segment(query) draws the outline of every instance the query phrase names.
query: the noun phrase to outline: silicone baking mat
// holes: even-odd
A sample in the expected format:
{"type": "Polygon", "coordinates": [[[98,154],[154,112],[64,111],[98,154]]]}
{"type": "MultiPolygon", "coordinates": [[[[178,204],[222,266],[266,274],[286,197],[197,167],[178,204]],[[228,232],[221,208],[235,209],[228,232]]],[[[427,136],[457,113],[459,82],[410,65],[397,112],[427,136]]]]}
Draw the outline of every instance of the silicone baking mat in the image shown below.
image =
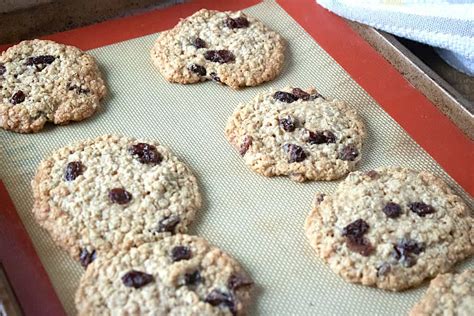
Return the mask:
{"type": "MultiPolygon", "coordinates": [[[[215,4],[211,1],[200,1],[137,18],[96,26],[50,38],[67,40],[89,50],[97,59],[106,77],[110,92],[98,113],[88,120],[62,127],[49,126],[38,134],[22,135],[0,130],[0,175],[67,314],[75,314],[74,294],[83,269],[64,252],[54,245],[47,233],[36,224],[31,213],[32,197],[30,182],[41,159],[55,149],[83,139],[109,133],[159,140],[190,165],[198,177],[204,198],[204,205],[189,233],[203,236],[224,249],[239,260],[256,282],[256,295],[250,314],[266,315],[357,314],[404,315],[426,289],[426,284],[418,289],[395,293],[346,283],[315,256],[304,236],[303,225],[315,192],[332,193],[338,182],[295,183],[286,178],[265,178],[250,171],[224,138],[223,132],[226,121],[238,103],[247,101],[260,91],[290,85],[302,87],[315,86],[322,95],[345,100],[360,113],[368,127],[368,135],[359,169],[368,170],[382,166],[404,166],[420,170],[429,170],[442,177],[472,208],[473,202],[467,191],[472,193],[472,170],[472,142],[461,133],[382,59],[355,35],[342,20],[323,10],[312,1],[246,1],[215,4]],[[235,9],[251,5],[244,12],[258,18],[284,36],[288,43],[286,63],[282,73],[276,80],[260,86],[236,91],[212,82],[190,85],[171,84],[165,81],[151,63],[148,53],[158,33],[117,42],[146,33],[125,28],[131,20],[140,25],[134,29],[157,28],[153,23],[161,23],[161,28],[173,26],[179,17],[184,17],[201,7],[235,9]],[[111,33],[103,39],[101,33],[108,28],[111,33]],[[445,170],[464,186],[465,191],[445,170]]],[[[474,267],[474,259],[461,264],[458,268],[474,267]]]]}

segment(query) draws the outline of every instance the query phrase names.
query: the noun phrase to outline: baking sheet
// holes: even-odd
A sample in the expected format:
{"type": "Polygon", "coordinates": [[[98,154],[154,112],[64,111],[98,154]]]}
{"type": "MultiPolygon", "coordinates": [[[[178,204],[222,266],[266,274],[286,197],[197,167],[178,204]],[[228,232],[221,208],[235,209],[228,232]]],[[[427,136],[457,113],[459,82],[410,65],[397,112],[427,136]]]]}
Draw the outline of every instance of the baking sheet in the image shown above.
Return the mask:
{"type": "MultiPolygon", "coordinates": [[[[331,193],[338,182],[295,183],[286,178],[265,178],[250,171],[239,156],[226,141],[223,135],[225,123],[237,104],[252,99],[259,91],[291,85],[303,87],[314,86],[324,95],[345,100],[358,110],[368,127],[368,136],[359,169],[368,170],[381,166],[401,165],[420,170],[429,170],[441,176],[473,207],[473,201],[409,135],[391,118],[380,107],[283,9],[273,2],[265,2],[243,11],[258,18],[283,35],[288,42],[287,60],[283,72],[276,80],[260,86],[236,91],[212,82],[190,85],[168,84],[153,66],[149,58],[149,51],[158,34],[151,35],[96,49],[90,51],[97,59],[106,77],[110,92],[98,113],[88,120],[63,127],[48,126],[43,132],[33,135],[21,135],[0,130],[0,177],[4,182],[57,292],[68,314],[75,314],[74,293],[83,269],[52,243],[47,233],[36,224],[30,211],[33,203],[30,182],[41,159],[55,149],[82,139],[108,133],[159,140],[190,165],[198,177],[204,198],[204,205],[190,231],[205,237],[237,258],[257,283],[256,299],[249,313],[261,315],[361,314],[397,315],[406,313],[426,289],[426,285],[418,289],[397,293],[348,284],[332,272],[314,254],[304,237],[303,224],[315,192],[331,193]]],[[[459,268],[474,267],[474,259],[461,263],[459,268]]]]}

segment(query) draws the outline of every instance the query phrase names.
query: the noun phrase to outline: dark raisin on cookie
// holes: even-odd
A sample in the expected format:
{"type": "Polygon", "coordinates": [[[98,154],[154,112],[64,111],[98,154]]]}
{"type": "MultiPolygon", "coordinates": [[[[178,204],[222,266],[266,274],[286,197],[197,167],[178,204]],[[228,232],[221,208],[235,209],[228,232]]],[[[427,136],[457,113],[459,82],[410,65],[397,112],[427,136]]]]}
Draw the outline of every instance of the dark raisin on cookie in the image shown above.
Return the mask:
{"type": "Polygon", "coordinates": [[[247,135],[247,136],[244,137],[239,149],[239,152],[241,156],[244,156],[252,144],[253,140],[252,137],[247,135]]]}
{"type": "Polygon", "coordinates": [[[19,90],[11,97],[10,102],[15,105],[20,103],[24,102],[24,101],[26,97],[23,91],[19,90]]]}
{"type": "Polygon", "coordinates": [[[246,28],[249,26],[249,22],[245,17],[231,18],[230,17],[225,21],[225,25],[230,28],[232,29],[239,28],[246,28]]]}
{"type": "Polygon", "coordinates": [[[204,53],[204,58],[212,62],[216,62],[221,64],[235,61],[235,57],[233,53],[227,50],[209,50],[204,53]]]}
{"type": "Polygon", "coordinates": [[[188,260],[192,257],[192,253],[190,248],[185,246],[175,246],[171,251],[171,258],[173,262],[175,262],[183,260],[188,260]]]}
{"type": "Polygon", "coordinates": [[[370,227],[367,222],[362,219],[358,219],[350,224],[343,228],[341,235],[346,237],[346,243],[349,249],[355,252],[357,252],[364,256],[368,256],[372,253],[374,249],[370,242],[364,235],[368,231],[370,227]]]}
{"type": "Polygon", "coordinates": [[[135,270],[130,270],[130,271],[123,275],[121,279],[123,283],[126,287],[132,287],[136,289],[140,288],[152,282],[154,279],[153,275],[147,274],[147,273],[135,270]]]}
{"type": "Polygon", "coordinates": [[[394,246],[394,250],[393,255],[396,260],[399,260],[400,263],[406,267],[410,267],[416,264],[416,257],[413,255],[418,255],[425,250],[424,244],[411,239],[402,239],[394,246]]]}
{"type": "Polygon", "coordinates": [[[198,269],[195,271],[190,273],[186,273],[184,277],[184,282],[186,286],[195,286],[199,284],[200,283],[202,283],[203,279],[198,269]]]}
{"type": "Polygon", "coordinates": [[[5,74],[6,70],[6,66],[5,68],[4,64],[0,63],[0,76],[4,74],[5,74]]]}
{"type": "Polygon", "coordinates": [[[110,200],[114,203],[121,204],[121,205],[129,203],[132,199],[132,194],[124,189],[122,188],[115,188],[110,190],[108,195],[110,200]]]}
{"type": "Polygon", "coordinates": [[[80,255],[80,259],[81,265],[85,268],[92,262],[96,259],[96,251],[94,250],[91,251],[93,252],[88,252],[88,250],[84,248],[83,250],[82,248],[80,255]]]}
{"type": "Polygon", "coordinates": [[[167,217],[166,217],[159,221],[157,231],[160,232],[169,232],[174,234],[175,232],[176,227],[180,221],[180,217],[176,215],[171,215],[167,217]]]}
{"type": "Polygon", "coordinates": [[[351,144],[345,146],[339,154],[339,159],[347,161],[353,161],[358,157],[359,153],[355,145],[351,144]]]}
{"type": "Polygon", "coordinates": [[[56,58],[57,57],[55,57],[51,55],[41,55],[39,56],[33,57],[29,57],[26,61],[26,65],[30,66],[33,65],[37,65],[42,64],[47,65],[53,63],[56,58]]]}
{"type": "Polygon", "coordinates": [[[234,315],[236,312],[235,307],[235,303],[233,297],[229,294],[216,289],[214,289],[206,296],[205,301],[205,302],[210,304],[213,306],[227,306],[234,315]]]}
{"type": "Polygon", "coordinates": [[[392,218],[396,218],[400,216],[402,211],[402,210],[399,204],[393,202],[389,202],[384,206],[383,211],[387,217],[392,218]]]}
{"type": "Polygon", "coordinates": [[[309,132],[308,141],[311,144],[324,144],[335,143],[336,141],[336,136],[331,131],[327,130],[323,131],[319,131],[315,132],[307,131],[309,132]]]}
{"type": "Polygon", "coordinates": [[[232,274],[229,278],[228,283],[228,287],[233,290],[236,290],[240,288],[250,286],[254,284],[252,280],[251,280],[246,276],[242,274],[232,274]]]}
{"type": "Polygon", "coordinates": [[[431,214],[435,212],[435,209],[433,208],[434,207],[423,202],[413,202],[415,203],[411,203],[408,205],[411,211],[415,213],[419,216],[421,217],[425,217],[427,214],[431,214]]]}
{"type": "Polygon", "coordinates": [[[207,47],[206,46],[206,42],[202,39],[198,37],[196,38],[195,38],[193,42],[193,46],[197,48],[198,49],[207,47]]]}
{"type": "Polygon", "coordinates": [[[368,231],[370,227],[367,222],[362,219],[359,219],[355,221],[344,227],[342,231],[342,236],[344,236],[350,238],[356,238],[361,237],[368,231]]]}
{"type": "Polygon", "coordinates": [[[64,177],[66,181],[71,181],[75,180],[78,176],[83,174],[84,170],[84,167],[81,161],[74,161],[70,162],[66,165],[64,177]]]}
{"type": "Polygon", "coordinates": [[[297,145],[293,144],[285,144],[283,147],[284,151],[289,155],[289,159],[288,161],[289,163],[300,162],[304,161],[307,157],[306,153],[303,148],[297,145]]]}
{"type": "Polygon", "coordinates": [[[297,101],[298,99],[298,97],[291,93],[282,91],[277,91],[273,96],[273,98],[279,101],[287,103],[291,103],[297,101]]]}
{"type": "Polygon", "coordinates": [[[207,72],[205,68],[205,67],[202,66],[197,64],[192,64],[189,66],[189,70],[194,73],[200,76],[205,76],[207,72]]]}
{"type": "Polygon", "coordinates": [[[154,145],[152,145],[145,143],[137,143],[139,144],[132,145],[129,149],[129,153],[137,157],[138,161],[139,161],[144,164],[158,164],[162,162],[163,158],[163,156],[159,153],[154,145]]]}
{"type": "Polygon", "coordinates": [[[70,91],[74,91],[78,94],[86,94],[90,92],[90,90],[86,88],[83,88],[80,86],[73,84],[72,85],[71,83],[67,85],[67,89],[70,91]]]}
{"type": "Polygon", "coordinates": [[[279,124],[282,129],[287,132],[293,132],[296,128],[296,121],[292,116],[288,115],[287,117],[280,119],[279,120],[279,124]]]}
{"type": "Polygon", "coordinates": [[[301,100],[308,101],[310,98],[310,94],[299,88],[293,88],[292,90],[292,94],[296,96],[299,99],[303,99],[301,100]]]}

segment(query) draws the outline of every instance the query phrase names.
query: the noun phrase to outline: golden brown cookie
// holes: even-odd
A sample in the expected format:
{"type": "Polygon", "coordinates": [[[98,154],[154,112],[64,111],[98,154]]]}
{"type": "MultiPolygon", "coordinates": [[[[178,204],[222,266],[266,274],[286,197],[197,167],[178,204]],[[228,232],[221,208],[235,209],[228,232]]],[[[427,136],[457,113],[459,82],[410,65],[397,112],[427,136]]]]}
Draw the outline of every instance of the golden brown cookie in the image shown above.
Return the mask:
{"type": "Polygon", "coordinates": [[[88,267],[80,282],[79,288],[76,294],[76,305],[79,315],[115,315],[119,314],[136,315],[243,315],[250,302],[250,296],[253,283],[235,259],[200,237],[177,234],[157,242],[145,244],[120,253],[99,258],[88,267]]]}
{"type": "Polygon", "coordinates": [[[328,263],[329,267],[347,281],[392,290],[401,290],[415,286],[425,280],[447,271],[456,263],[474,253],[474,220],[467,205],[439,178],[426,171],[419,172],[403,168],[382,168],[367,172],[353,172],[341,183],[333,194],[325,196],[318,195],[314,202],[312,210],[306,220],[305,226],[306,236],[320,258],[328,263]]]}
{"type": "Polygon", "coordinates": [[[34,202],[33,212],[37,220],[50,234],[56,243],[68,251],[73,258],[79,259],[85,267],[93,260],[104,253],[134,246],[172,234],[186,232],[189,224],[193,221],[196,211],[201,205],[201,199],[196,179],[188,167],[180,161],[166,148],[156,141],[146,141],[123,137],[106,135],[93,139],[88,139],[60,149],[41,162],[33,182],[34,202]]]}
{"type": "Polygon", "coordinates": [[[345,176],[349,171],[354,170],[361,157],[361,150],[366,133],[365,126],[355,110],[351,109],[345,102],[338,100],[330,100],[323,97],[313,88],[305,90],[299,88],[287,87],[279,90],[272,89],[257,95],[254,99],[247,103],[240,104],[229,119],[225,129],[225,135],[228,140],[239,152],[245,162],[252,170],[265,176],[289,176],[292,180],[300,182],[308,180],[334,180],[345,176]]]}
{"type": "Polygon", "coordinates": [[[268,28],[260,21],[241,12],[223,12],[203,9],[180,21],[173,29],[161,33],[155,43],[151,51],[151,57],[154,64],[168,81],[186,84],[208,80],[212,80],[236,88],[247,86],[254,86],[273,79],[279,74],[283,66],[285,45],[281,36],[268,28]]]}
{"type": "Polygon", "coordinates": [[[22,133],[37,132],[42,129],[46,122],[63,125],[73,121],[80,121],[93,115],[99,106],[99,101],[106,95],[106,88],[98,67],[93,57],[77,48],[45,40],[32,40],[22,42],[6,50],[0,57],[0,127],[9,130],[22,133]]]}

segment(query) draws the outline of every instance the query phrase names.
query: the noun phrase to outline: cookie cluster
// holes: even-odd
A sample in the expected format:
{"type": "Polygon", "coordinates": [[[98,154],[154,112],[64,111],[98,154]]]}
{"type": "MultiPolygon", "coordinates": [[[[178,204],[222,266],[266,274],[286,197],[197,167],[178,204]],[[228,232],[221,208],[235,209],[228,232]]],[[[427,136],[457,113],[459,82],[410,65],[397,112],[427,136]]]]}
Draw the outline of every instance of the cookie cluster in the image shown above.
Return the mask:
{"type": "MultiPolygon", "coordinates": [[[[474,220],[466,204],[440,179],[431,173],[391,167],[362,172],[355,170],[362,156],[367,127],[356,111],[346,102],[321,95],[316,89],[288,86],[278,90],[266,89],[249,102],[238,105],[225,126],[225,136],[251,170],[268,177],[285,176],[296,182],[342,180],[333,194],[317,194],[305,223],[306,236],[320,258],[346,281],[396,291],[419,285],[424,280],[435,277],[426,296],[412,311],[413,316],[430,307],[434,313],[444,309],[457,312],[448,301],[454,296],[461,307],[473,302],[463,294],[472,290],[472,271],[455,276],[439,274],[451,269],[454,264],[474,253],[474,220]],[[437,299],[444,304],[432,304],[437,299]]],[[[80,315],[124,314],[175,315],[243,315],[250,303],[253,282],[236,260],[203,238],[186,234],[202,202],[196,178],[188,167],[159,142],[112,135],[105,135],[61,148],[42,161],[32,182],[35,200],[33,210],[36,219],[50,234],[53,240],[86,268],[76,295],[76,305],[80,315]]],[[[235,88],[258,85],[275,78],[283,68],[285,47],[283,38],[256,19],[241,12],[224,12],[202,9],[177,24],[173,29],[161,33],[151,49],[151,60],[167,81],[186,84],[209,80],[235,88]]],[[[23,133],[38,132],[48,122],[61,125],[87,118],[95,112],[106,93],[104,81],[94,58],[77,48],[48,41],[32,40],[13,46],[0,56],[0,126],[7,130],[23,133]]]]}
{"type": "Polygon", "coordinates": [[[221,313],[242,314],[250,300],[250,292],[253,283],[240,266],[237,261],[202,238],[186,235],[188,229],[201,205],[201,198],[196,179],[189,168],[175,157],[169,150],[157,142],[110,135],[93,138],[59,149],[41,163],[33,183],[35,202],[33,212],[38,222],[47,229],[56,243],[65,249],[87,269],[81,281],[76,297],[76,305],[80,315],[127,312],[131,313],[152,314],[182,313],[189,314],[217,314],[221,313]],[[147,300],[148,304],[142,305],[138,303],[147,300]]]}

